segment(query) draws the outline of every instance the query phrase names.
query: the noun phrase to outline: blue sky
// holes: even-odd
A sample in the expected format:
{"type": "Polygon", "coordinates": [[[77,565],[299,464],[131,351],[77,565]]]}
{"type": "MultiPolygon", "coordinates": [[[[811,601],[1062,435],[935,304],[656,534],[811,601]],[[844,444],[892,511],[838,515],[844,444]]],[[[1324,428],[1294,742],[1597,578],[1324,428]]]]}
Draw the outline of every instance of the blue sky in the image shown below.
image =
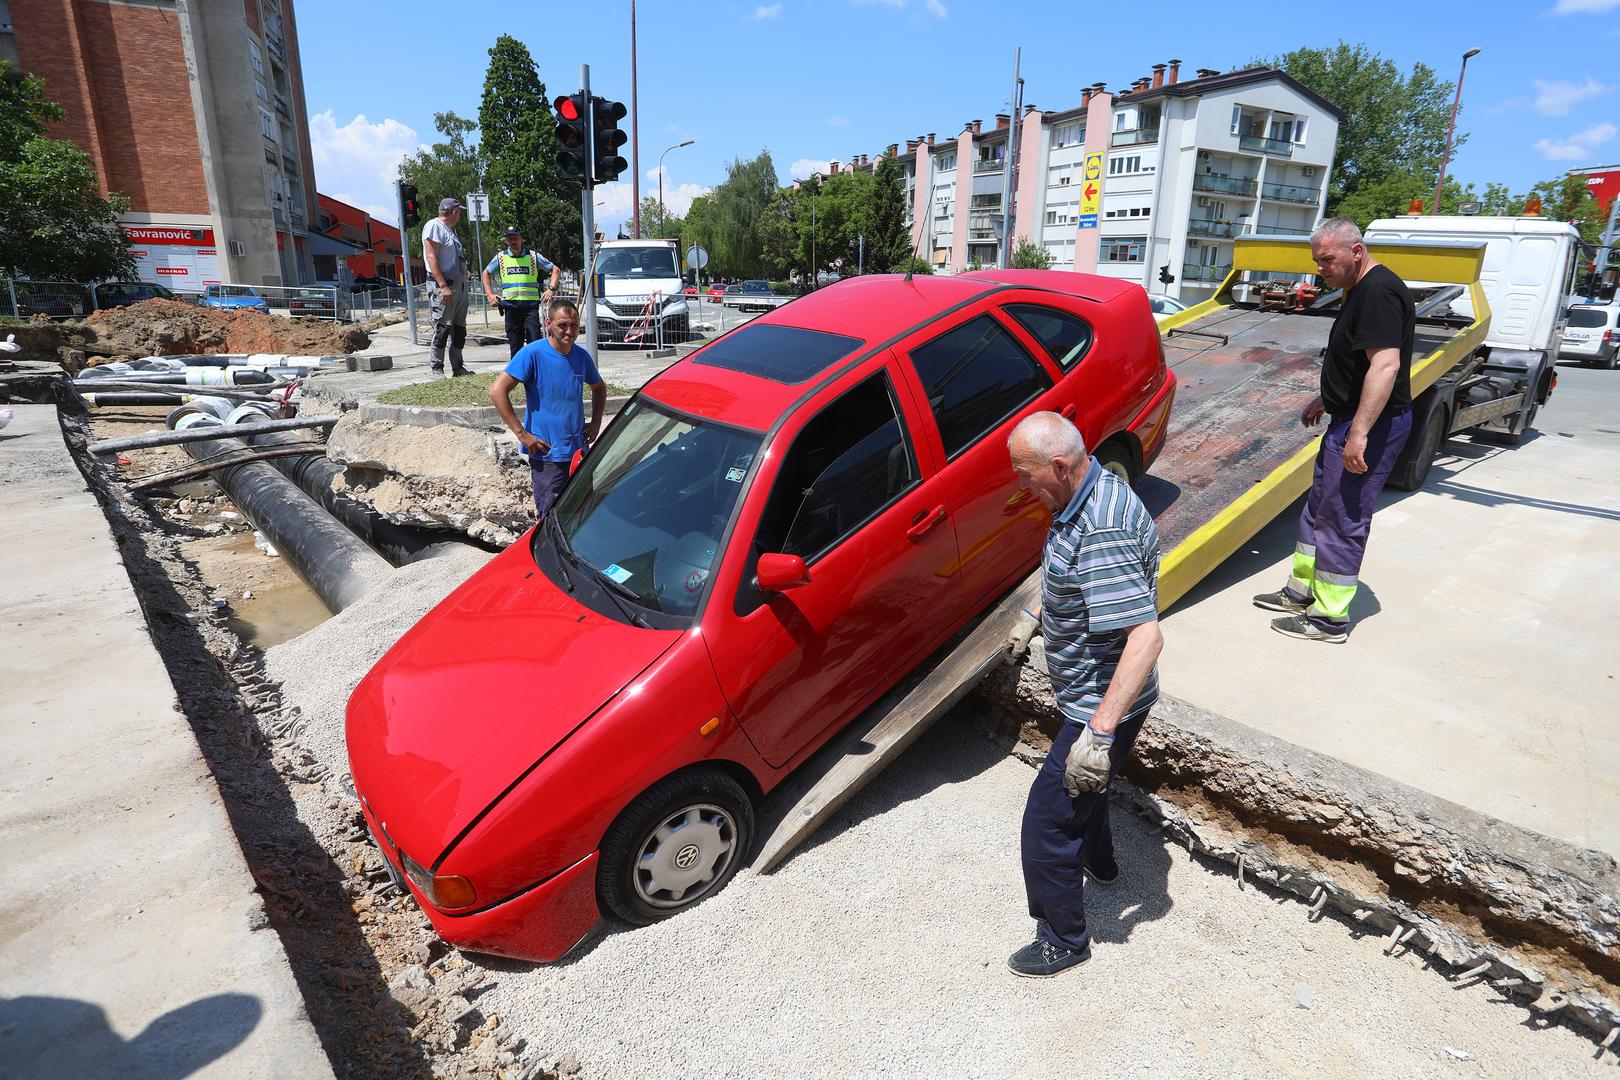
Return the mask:
{"type": "MultiPolygon", "coordinates": [[[[1468,64],[1459,130],[1469,134],[1450,171],[1467,183],[1503,182],[1518,191],[1573,167],[1620,162],[1620,68],[1603,60],[1620,53],[1620,0],[1545,0],[1427,5],[1371,0],[1330,10],[1296,6],[1262,17],[1250,6],[1203,3],[1077,4],[1046,0],[719,0],[707,3],[637,0],[642,195],[657,194],[656,165],[663,148],[688,138],[696,143],[666,155],[665,196],[673,214],[724,177],[727,163],[769,149],[782,177],[927,132],[953,137],[972,118],[990,123],[1008,100],[1014,46],[1021,46],[1026,101],[1048,110],[1075,106],[1082,87],[1101,80],[1117,90],[1164,59],[1181,58],[1185,76],[1198,66],[1226,70],[1297,47],[1361,42],[1405,68],[1421,60],[1452,80],[1466,48],[1482,49],[1468,64]]],[[[490,45],[504,31],[528,44],[551,96],[577,89],[579,64],[590,63],[593,92],[630,103],[629,0],[598,0],[580,19],[533,5],[449,4],[410,0],[303,0],[298,7],[299,34],[319,189],[393,220],[390,182],[399,156],[433,140],[432,114],[447,109],[475,119],[490,45]]],[[[608,232],[630,215],[628,182],[597,190],[608,232]]]]}

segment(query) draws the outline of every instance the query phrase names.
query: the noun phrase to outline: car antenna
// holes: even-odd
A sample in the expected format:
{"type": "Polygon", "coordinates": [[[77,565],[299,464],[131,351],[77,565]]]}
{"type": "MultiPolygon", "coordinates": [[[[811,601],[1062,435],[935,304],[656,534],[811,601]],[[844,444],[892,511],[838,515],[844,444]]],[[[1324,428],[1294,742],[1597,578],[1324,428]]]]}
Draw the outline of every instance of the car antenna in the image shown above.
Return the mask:
{"type": "Polygon", "coordinates": [[[927,226],[926,218],[923,224],[923,228],[918,230],[918,236],[914,246],[912,262],[908,264],[908,268],[903,280],[906,284],[912,281],[915,264],[920,258],[920,249],[924,233],[927,226]]]}

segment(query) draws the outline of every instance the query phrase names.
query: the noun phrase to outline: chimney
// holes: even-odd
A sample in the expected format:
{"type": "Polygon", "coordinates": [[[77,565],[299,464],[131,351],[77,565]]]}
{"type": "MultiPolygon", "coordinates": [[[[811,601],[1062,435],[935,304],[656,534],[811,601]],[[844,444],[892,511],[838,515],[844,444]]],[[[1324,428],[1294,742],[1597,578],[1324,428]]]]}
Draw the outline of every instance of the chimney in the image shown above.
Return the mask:
{"type": "Polygon", "coordinates": [[[1162,63],[1153,65],[1153,77],[1152,86],[1156,89],[1164,86],[1164,75],[1167,65],[1162,63]]]}
{"type": "Polygon", "coordinates": [[[1082,90],[1082,96],[1080,105],[1083,109],[1088,106],[1089,102],[1095,91],[1092,87],[1087,87],[1082,90]]]}
{"type": "Polygon", "coordinates": [[[1139,91],[1147,89],[1151,82],[1150,78],[1146,76],[1141,76],[1133,84],[1133,91],[1139,91]]]}
{"type": "Polygon", "coordinates": [[[1024,114],[1026,118],[1037,110],[1035,104],[1026,103],[1024,110],[1024,114]]]}
{"type": "Polygon", "coordinates": [[[1169,67],[1167,85],[1173,85],[1177,84],[1179,77],[1179,69],[1181,61],[1178,59],[1173,59],[1169,61],[1169,67]]]}
{"type": "Polygon", "coordinates": [[[1214,76],[1220,73],[1217,69],[1199,68],[1195,72],[1195,77],[1200,79],[1214,76]]]}
{"type": "Polygon", "coordinates": [[[927,145],[931,147],[935,145],[936,133],[932,132],[928,132],[926,138],[927,145]]]}
{"type": "Polygon", "coordinates": [[[829,175],[835,175],[839,173],[840,169],[840,162],[837,160],[833,160],[829,162],[829,175]]]}
{"type": "Polygon", "coordinates": [[[912,155],[919,144],[921,140],[908,138],[906,145],[906,152],[908,155],[912,155]]]}
{"type": "Polygon", "coordinates": [[[979,119],[973,119],[967,126],[973,135],[980,135],[982,128],[982,121],[979,119]]]}
{"type": "Polygon", "coordinates": [[[996,131],[1004,130],[1009,127],[1011,118],[1009,114],[1001,113],[997,113],[995,117],[996,121],[996,131]]]}
{"type": "MultiPolygon", "coordinates": [[[[888,145],[885,152],[887,156],[892,158],[898,156],[899,144],[897,143],[888,145]]],[[[912,147],[908,145],[908,153],[912,147]]]]}

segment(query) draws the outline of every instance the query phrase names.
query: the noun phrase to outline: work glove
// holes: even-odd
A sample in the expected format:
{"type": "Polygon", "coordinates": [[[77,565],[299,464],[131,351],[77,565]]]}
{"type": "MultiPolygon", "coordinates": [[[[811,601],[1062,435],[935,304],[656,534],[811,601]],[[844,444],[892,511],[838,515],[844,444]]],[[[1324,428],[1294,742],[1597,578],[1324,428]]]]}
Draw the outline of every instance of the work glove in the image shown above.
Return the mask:
{"type": "Polygon", "coordinates": [[[1087,724],[1071,747],[1065,762],[1064,781],[1065,789],[1072,798],[1084,792],[1101,792],[1106,788],[1110,770],[1110,752],[1115,736],[1097,734],[1087,724]]]}
{"type": "Polygon", "coordinates": [[[1015,662],[1027,653],[1032,638],[1040,632],[1040,621],[1027,611],[1021,611],[1019,619],[1008,635],[1007,642],[1009,662],[1015,662]]]}

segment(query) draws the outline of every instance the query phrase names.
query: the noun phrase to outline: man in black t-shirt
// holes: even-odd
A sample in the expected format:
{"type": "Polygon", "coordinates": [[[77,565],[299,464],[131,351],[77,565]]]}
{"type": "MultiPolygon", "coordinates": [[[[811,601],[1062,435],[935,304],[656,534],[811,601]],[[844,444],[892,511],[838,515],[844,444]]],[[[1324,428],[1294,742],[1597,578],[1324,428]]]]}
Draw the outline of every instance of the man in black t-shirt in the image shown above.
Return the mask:
{"type": "Polygon", "coordinates": [[[1368,254],[1358,227],[1346,218],[1323,221],[1312,233],[1312,253],[1325,286],[1345,289],[1344,301],[1330,333],[1322,371],[1321,394],[1302,410],[1301,422],[1312,427],[1326,415],[1329,421],[1316,458],[1313,485],[1302,513],[1289,581],[1280,591],[1254,596],[1256,606],[1287,613],[1270,624],[1280,633],[1309,640],[1343,643],[1348,637],[1349,609],[1355,593],[1374,506],[1411,429],[1410,371],[1415,327],[1414,302],[1402,280],[1368,254]]]}

